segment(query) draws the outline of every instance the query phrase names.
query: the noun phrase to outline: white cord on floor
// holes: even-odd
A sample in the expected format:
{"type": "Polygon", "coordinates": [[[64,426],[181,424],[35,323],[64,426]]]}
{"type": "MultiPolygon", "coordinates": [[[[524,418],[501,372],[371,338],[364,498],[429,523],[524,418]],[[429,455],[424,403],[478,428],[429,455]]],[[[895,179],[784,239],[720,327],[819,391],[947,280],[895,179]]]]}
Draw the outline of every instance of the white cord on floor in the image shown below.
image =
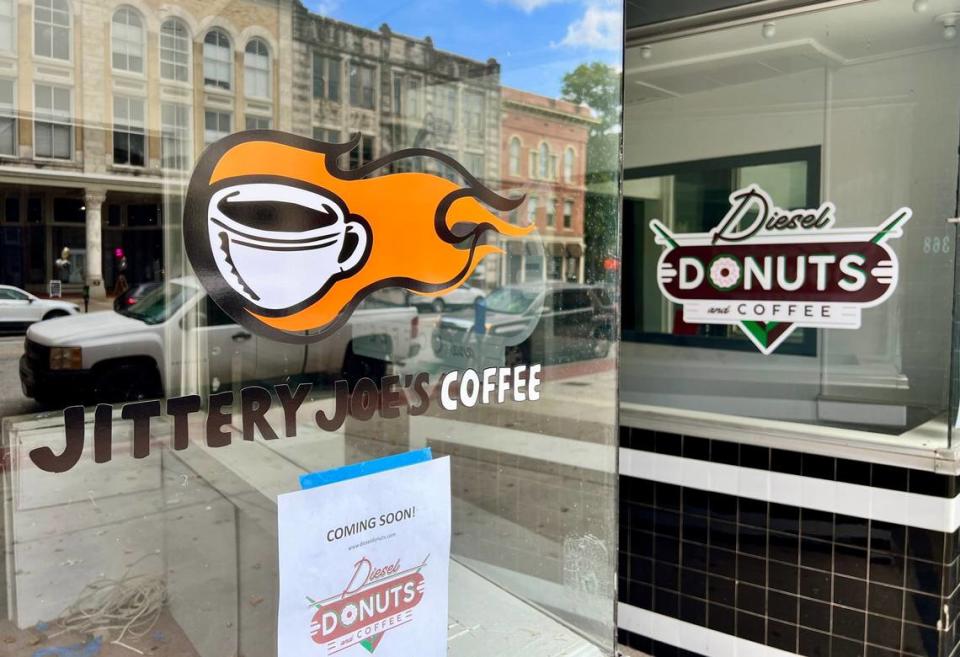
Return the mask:
{"type": "Polygon", "coordinates": [[[63,629],[52,636],[72,631],[84,634],[104,634],[109,640],[109,635],[116,632],[116,636],[111,642],[137,652],[141,652],[121,642],[126,637],[137,639],[144,637],[154,628],[166,602],[166,588],[162,578],[155,575],[125,575],[120,579],[102,578],[87,585],[73,604],[64,611],[56,623],[63,629]]]}

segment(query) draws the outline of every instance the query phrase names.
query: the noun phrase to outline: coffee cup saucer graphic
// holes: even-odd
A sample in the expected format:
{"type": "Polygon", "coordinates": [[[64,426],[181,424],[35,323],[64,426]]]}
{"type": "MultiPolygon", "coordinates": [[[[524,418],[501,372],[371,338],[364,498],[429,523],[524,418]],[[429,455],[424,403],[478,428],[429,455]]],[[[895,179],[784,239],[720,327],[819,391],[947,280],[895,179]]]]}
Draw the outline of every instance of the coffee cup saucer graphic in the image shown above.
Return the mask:
{"type": "Polygon", "coordinates": [[[231,288],[251,303],[262,309],[279,310],[295,307],[311,299],[334,277],[352,273],[361,263],[368,250],[370,234],[366,225],[348,216],[341,203],[319,190],[315,191],[278,183],[245,183],[226,187],[215,192],[208,201],[207,226],[210,245],[219,273],[231,288]]]}

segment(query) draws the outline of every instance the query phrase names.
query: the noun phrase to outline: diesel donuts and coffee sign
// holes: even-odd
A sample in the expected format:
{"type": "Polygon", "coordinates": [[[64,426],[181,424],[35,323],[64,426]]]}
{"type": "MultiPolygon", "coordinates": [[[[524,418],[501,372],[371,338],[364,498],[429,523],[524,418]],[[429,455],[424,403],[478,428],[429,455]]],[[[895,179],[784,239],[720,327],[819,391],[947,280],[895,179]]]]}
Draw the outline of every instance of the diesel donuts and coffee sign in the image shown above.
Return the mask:
{"type": "Polygon", "coordinates": [[[657,282],[664,296],[683,307],[683,321],[690,324],[738,325],[762,353],[771,354],[798,327],[859,329],[862,309],[882,304],[894,291],[898,280],[898,259],[887,242],[902,235],[902,226],[911,218],[911,209],[904,207],[895,211],[876,228],[835,228],[836,208],[829,201],[814,209],[785,210],[777,207],[762,188],[752,185],[730,194],[730,209],[715,229],[704,233],[673,234],[658,219],[650,222],[657,243],[665,247],[657,267],[657,282]]]}

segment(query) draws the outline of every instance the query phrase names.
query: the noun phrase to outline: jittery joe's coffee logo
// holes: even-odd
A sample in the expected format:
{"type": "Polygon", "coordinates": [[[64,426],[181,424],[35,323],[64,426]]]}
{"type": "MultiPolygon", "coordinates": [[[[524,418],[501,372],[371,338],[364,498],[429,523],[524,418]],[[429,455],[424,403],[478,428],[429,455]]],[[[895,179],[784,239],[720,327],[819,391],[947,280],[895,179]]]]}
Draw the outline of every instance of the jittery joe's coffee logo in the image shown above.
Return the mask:
{"type": "Polygon", "coordinates": [[[325,600],[307,600],[315,611],[310,622],[310,633],[313,641],[325,647],[327,655],[333,655],[358,645],[370,653],[375,651],[386,633],[413,621],[416,608],[422,600],[425,592],[426,581],[421,571],[426,567],[428,558],[418,565],[403,570],[400,560],[385,566],[376,566],[364,556],[354,566],[354,572],[343,591],[325,600]]]}
{"type": "Polygon", "coordinates": [[[482,241],[488,231],[519,237],[534,229],[510,224],[488,210],[510,211],[524,200],[504,198],[487,188],[456,161],[441,152],[418,148],[399,151],[354,169],[340,169],[339,158],[357,146],[357,138],[346,144],[325,143],[280,132],[264,130],[235,133],[206,148],[192,174],[185,202],[184,227],[186,253],[203,286],[218,305],[237,322],[252,331],[282,342],[303,343],[321,340],[346,322],[354,308],[370,293],[383,287],[402,287],[420,294],[442,294],[463,285],[485,256],[501,250],[482,241]],[[412,163],[415,159],[449,167],[463,179],[463,186],[429,173],[387,173],[392,165],[412,163]]]}
{"type": "Polygon", "coordinates": [[[785,210],[775,206],[767,193],[754,184],[730,194],[730,208],[717,227],[706,233],[673,234],[658,219],[650,222],[657,243],[666,247],[658,261],[657,278],[661,292],[670,300],[682,306],[684,322],[696,324],[738,325],[762,353],[770,354],[798,327],[858,329],[861,323],[861,310],[882,303],[893,293],[898,281],[898,259],[886,241],[902,236],[902,229],[913,213],[908,207],[899,208],[876,228],[834,228],[836,209],[829,201],[814,209],[785,210]]]}

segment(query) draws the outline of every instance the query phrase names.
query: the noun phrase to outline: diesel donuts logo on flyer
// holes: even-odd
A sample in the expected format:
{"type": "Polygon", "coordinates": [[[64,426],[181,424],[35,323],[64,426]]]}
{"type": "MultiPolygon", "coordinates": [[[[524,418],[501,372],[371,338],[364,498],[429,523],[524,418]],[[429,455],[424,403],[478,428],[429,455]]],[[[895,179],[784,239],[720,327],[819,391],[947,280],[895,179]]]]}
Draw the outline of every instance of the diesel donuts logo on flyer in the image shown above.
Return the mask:
{"type": "Polygon", "coordinates": [[[249,330],[279,342],[312,343],[337,330],[366,296],[384,287],[401,287],[421,295],[440,295],[462,286],[484,257],[502,250],[483,241],[488,231],[516,237],[528,235],[534,226],[520,227],[494,215],[488,208],[505,212],[518,207],[524,198],[506,198],[491,191],[452,158],[440,152],[417,148],[395,152],[353,170],[340,169],[337,159],[357,146],[357,139],[345,144],[329,144],[276,131],[246,131],[226,137],[205,149],[192,175],[185,202],[184,231],[186,255],[207,292],[228,315],[249,330]],[[412,164],[415,158],[451,169],[465,181],[464,186],[430,173],[388,173],[394,166],[412,164]]]}
{"type": "Polygon", "coordinates": [[[876,228],[834,228],[836,207],[827,201],[815,209],[784,210],[774,205],[769,195],[755,184],[733,192],[729,198],[731,207],[716,228],[706,233],[672,234],[660,220],[649,222],[657,244],[666,247],[658,261],[657,281],[663,295],[683,307],[683,321],[692,324],[738,325],[763,354],[771,354],[798,327],[859,329],[862,309],[882,304],[894,291],[898,280],[898,258],[886,241],[901,236],[903,226],[913,214],[906,206],[895,211],[876,228]]]}
{"type": "Polygon", "coordinates": [[[426,581],[421,571],[426,567],[429,557],[414,567],[402,569],[400,560],[388,565],[378,567],[365,557],[354,563],[355,570],[343,591],[329,598],[319,601],[308,599],[311,607],[316,609],[310,624],[311,639],[325,647],[327,655],[336,654],[358,644],[372,654],[383,639],[386,632],[413,621],[415,609],[424,597],[426,581]]]}

